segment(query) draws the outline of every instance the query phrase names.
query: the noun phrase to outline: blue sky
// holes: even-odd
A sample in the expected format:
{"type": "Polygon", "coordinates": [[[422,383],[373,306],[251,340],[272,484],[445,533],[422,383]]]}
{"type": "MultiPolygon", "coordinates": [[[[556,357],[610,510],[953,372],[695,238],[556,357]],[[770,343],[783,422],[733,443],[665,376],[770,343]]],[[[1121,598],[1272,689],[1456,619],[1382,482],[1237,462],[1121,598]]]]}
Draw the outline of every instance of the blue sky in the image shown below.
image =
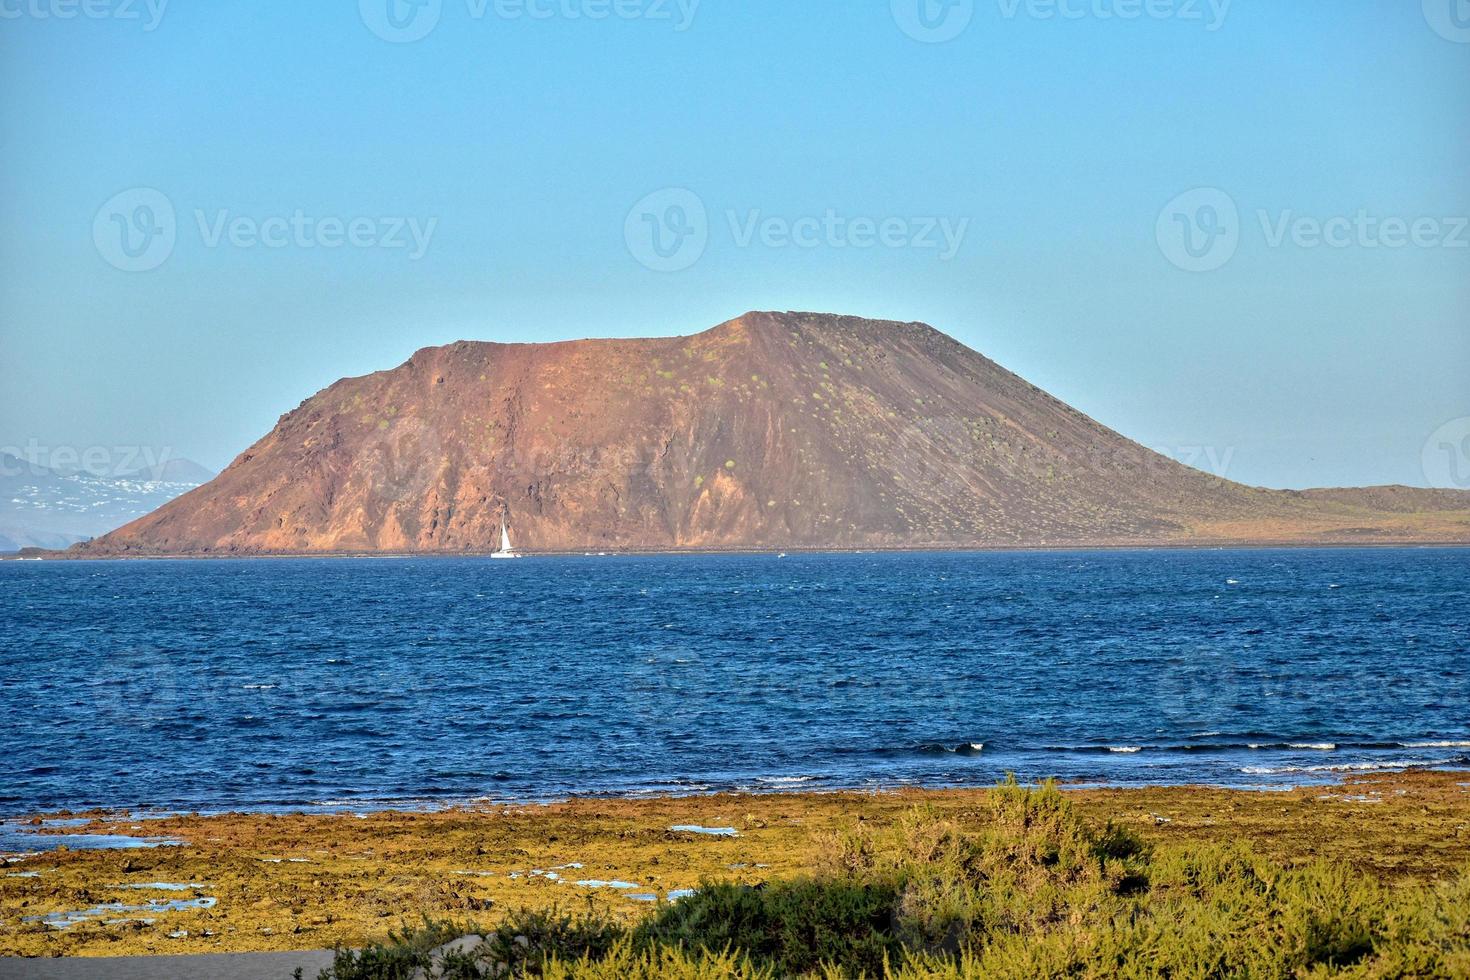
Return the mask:
{"type": "Polygon", "coordinates": [[[152,0],[33,0],[0,0],[0,446],[158,446],[220,468],[296,404],[339,377],[392,367],[420,347],[463,339],[521,341],[694,332],[750,309],[820,310],[929,322],[1130,437],[1245,482],[1274,486],[1433,482],[1422,461],[1433,433],[1469,434],[1470,380],[1470,35],[1465,0],[1235,0],[956,0],[853,1],[738,0],[429,0],[422,9],[387,0],[236,4],[152,0]],[[651,251],[654,228],[674,254],[651,251]]]}

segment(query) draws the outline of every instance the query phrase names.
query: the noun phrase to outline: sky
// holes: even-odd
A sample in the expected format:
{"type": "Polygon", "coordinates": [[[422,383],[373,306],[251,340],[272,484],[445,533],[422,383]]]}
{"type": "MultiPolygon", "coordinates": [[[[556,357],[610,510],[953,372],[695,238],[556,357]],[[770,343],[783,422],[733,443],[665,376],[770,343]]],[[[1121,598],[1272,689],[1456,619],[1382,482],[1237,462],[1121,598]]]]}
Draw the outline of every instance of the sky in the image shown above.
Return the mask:
{"type": "Polygon", "coordinates": [[[1377,484],[1470,485],[1470,5],[1466,0],[554,0],[334,0],[234,3],[187,0],[0,0],[0,446],[41,454],[101,447],[186,457],[220,469],[304,399],[340,377],[395,367],[417,349],[461,339],[519,341],[693,333],[752,309],[809,310],[928,322],[1133,439],[1228,478],[1271,487],[1377,484]]]}

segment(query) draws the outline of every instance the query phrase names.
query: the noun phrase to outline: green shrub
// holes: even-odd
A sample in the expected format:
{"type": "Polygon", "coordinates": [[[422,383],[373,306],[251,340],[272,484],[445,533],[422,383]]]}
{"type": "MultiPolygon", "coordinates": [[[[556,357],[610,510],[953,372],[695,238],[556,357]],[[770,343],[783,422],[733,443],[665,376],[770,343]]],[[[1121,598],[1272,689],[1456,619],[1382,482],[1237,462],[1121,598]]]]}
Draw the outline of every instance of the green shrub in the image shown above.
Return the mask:
{"type": "Polygon", "coordinates": [[[892,924],[897,893],[883,882],[864,882],[852,879],[799,879],[760,886],[705,884],[692,895],[662,909],[633,933],[639,948],[670,946],[713,953],[734,949],[783,976],[808,972],[827,962],[855,972],[880,973],[888,957],[901,951],[892,924]]]}
{"type": "Polygon", "coordinates": [[[598,959],[607,955],[627,935],[623,925],[590,912],[576,916],[553,908],[548,911],[524,909],[512,912],[494,933],[488,936],[481,959],[503,965],[514,975],[535,971],[550,959],[569,960],[598,959]]]}
{"type": "MultiPolygon", "coordinates": [[[[448,958],[436,965],[448,980],[506,976],[673,978],[882,977],[891,980],[942,980],[946,978],[1263,978],[1470,978],[1470,869],[1441,884],[1388,887],[1348,867],[1323,863],[1288,869],[1264,860],[1242,845],[1178,845],[1151,849],[1118,827],[1091,828],[1053,784],[1030,790],[1008,780],[966,812],[946,817],[919,806],[887,828],[855,826],[827,840],[816,876],[753,886],[710,882],[679,902],[661,906],[632,930],[593,915],[512,912],[474,955],[448,958]]],[[[401,980],[428,963],[428,951],[473,927],[429,924],[357,953],[342,951],[324,980],[401,980]]]]}
{"type": "MultiPolygon", "coordinates": [[[[425,918],[421,925],[392,932],[386,942],[372,944],[360,950],[334,949],[334,966],[319,973],[319,980],[410,980],[416,971],[431,966],[431,951],[462,936],[479,933],[480,929],[474,923],[436,922],[425,918]]],[[[296,973],[298,980],[302,974],[299,969],[296,973]]]]}
{"type": "Polygon", "coordinates": [[[659,947],[641,950],[625,939],[600,958],[587,958],[577,961],[553,960],[547,963],[542,975],[551,980],[705,980],[773,980],[779,975],[770,968],[756,966],[745,956],[731,952],[714,953],[707,950],[691,953],[675,947],[659,947]]]}

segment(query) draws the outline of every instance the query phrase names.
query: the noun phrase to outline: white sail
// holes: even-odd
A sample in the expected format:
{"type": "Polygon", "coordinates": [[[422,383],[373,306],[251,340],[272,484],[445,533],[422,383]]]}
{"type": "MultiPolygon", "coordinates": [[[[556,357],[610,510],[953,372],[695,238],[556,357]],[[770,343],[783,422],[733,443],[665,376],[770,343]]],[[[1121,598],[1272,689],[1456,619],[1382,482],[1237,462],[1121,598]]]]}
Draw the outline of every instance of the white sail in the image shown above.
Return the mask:
{"type": "Polygon", "coordinates": [[[506,519],[502,517],[501,527],[500,544],[499,550],[491,553],[490,557],[498,559],[515,559],[523,556],[514,551],[509,534],[506,519]]]}

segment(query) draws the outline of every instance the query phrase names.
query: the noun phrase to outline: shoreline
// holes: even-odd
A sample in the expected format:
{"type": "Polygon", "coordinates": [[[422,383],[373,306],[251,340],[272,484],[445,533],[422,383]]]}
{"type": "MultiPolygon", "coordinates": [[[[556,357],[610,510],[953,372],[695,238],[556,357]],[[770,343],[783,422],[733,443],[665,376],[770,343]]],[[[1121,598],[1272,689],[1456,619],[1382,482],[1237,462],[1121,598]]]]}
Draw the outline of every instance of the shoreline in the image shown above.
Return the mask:
{"type": "MultiPolygon", "coordinates": [[[[989,789],[899,789],[883,791],[787,791],[628,799],[578,798],[556,803],[476,806],[422,811],[203,815],[69,814],[87,825],[37,829],[172,839],[183,844],[115,850],[53,850],[6,860],[0,871],[0,955],[134,955],[317,949],[368,942],[421,915],[490,921],[516,907],[592,907],[630,922],[653,904],[716,878],[753,884],[809,873],[831,835],[856,824],[889,826],[918,805],[962,820],[989,789]],[[57,928],[60,913],[85,913],[103,905],[108,909],[57,928]]],[[[1066,795],[1090,823],[1122,825],[1152,843],[1248,841],[1263,855],[1293,866],[1319,857],[1349,864],[1387,882],[1436,880],[1470,864],[1470,771],[1415,770],[1395,773],[1347,774],[1337,782],[1270,791],[1189,786],[1107,788],[1067,785],[1066,795]]]]}
{"type": "MultiPolygon", "coordinates": [[[[1357,550],[1449,550],[1470,548],[1470,538],[1441,540],[1263,540],[1239,539],[1175,542],[1115,542],[1035,544],[841,548],[785,546],[714,549],[708,548],[624,548],[607,551],[519,551],[521,558],[608,557],[688,557],[801,555],[805,556],[892,555],[928,554],[945,555],[1118,553],[1133,552],[1357,550]]],[[[70,550],[24,549],[19,552],[0,554],[0,561],[199,561],[226,560],[488,558],[495,553],[492,549],[457,551],[363,551],[126,554],[70,554],[70,550]]]]}
{"type": "MultiPolygon", "coordinates": [[[[85,818],[99,820],[153,820],[171,817],[373,816],[383,814],[436,813],[524,807],[729,797],[872,795],[914,792],[923,793],[984,792],[1004,778],[1014,777],[1020,785],[1035,788],[1049,782],[1066,792],[1116,792],[1154,790],[1190,790],[1254,793],[1280,793],[1338,786],[1357,778],[1391,778],[1419,773],[1458,773],[1470,775],[1470,741],[1458,736],[1441,741],[1380,743],[1408,749],[1431,748],[1457,749],[1456,758],[1434,761],[1327,764],[1260,771],[1240,770],[1241,779],[1226,781],[1191,778],[1176,780],[1119,780],[1038,775],[1016,768],[984,778],[963,782],[884,780],[877,778],[848,783],[831,774],[760,775],[723,783],[671,777],[633,788],[509,796],[381,797],[300,802],[233,804],[209,807],[179,803],[114,804],[98,803],[0,809],[0,829],[28,821],[85,818]],[[1260,778],[1272,774],[1284,777],[1274,780],[1260,778]]],[[[1148,748],[1122,748],[1099,745],[1089,750],[1130,755],[1148,748]]],[[[1299,745],[1325,755],[1339,746],[1299,745]]],[[[0,859],[9,853],[0,847],[0,859]]]]}
{"type": "MultiPolygon", "coordinates": [[[[511,797],[478,796],[435,799],[391,798],[303,803],[261,804],[204,808],[182,804],[84,805],[0,811],[0,827],[23,825],[38,820],[152,821],[173,818],[263,817],[368,817],[402,814],[474,813],[489,810],[654,801],[680,801],[719,798],[813,797],[969,793],[983,792],[995,786],[995,780],[960,783],[894,782],[890,783],[813,785],[822,777],[769,777],[773,783],[767,787],[738,786],[690,788],[686,791],[666,788],[511,797]]],[[[1470,769],[1461,761],[1451,766],[1407,765],[1365,769],[1345,768],[1319,773],[1319,778],[1271,782],[1256,781],[1212,782],[1204,780],[1123,782],[1093,779],[1035,778],[1014,773],[1020,786],[1036,788],[1050,782],[1065,792],[1203,791],[1272,794],[1340,787],[1355,779],[1393,778],[1421,773],[1461,774],[1470,780],[1470,769]]],[[[0,860],[13,853],[0,848],[0,860]]]]}

